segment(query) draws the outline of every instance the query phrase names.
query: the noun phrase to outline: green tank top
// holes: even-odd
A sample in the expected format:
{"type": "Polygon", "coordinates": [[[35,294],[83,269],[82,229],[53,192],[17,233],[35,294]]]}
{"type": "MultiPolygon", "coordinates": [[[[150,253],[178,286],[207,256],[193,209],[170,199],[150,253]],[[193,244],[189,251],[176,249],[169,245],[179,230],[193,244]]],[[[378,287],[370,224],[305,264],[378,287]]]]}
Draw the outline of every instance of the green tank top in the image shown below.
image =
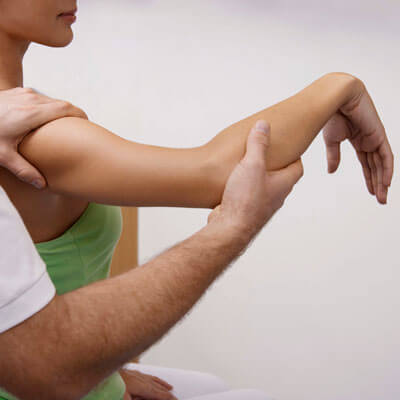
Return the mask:
{"type": "MultiPolygon", "coordinates": [[[[35,244],[36,248],[46,264],[48,272],[55,286],[58,295],[74,290],[91,283],[108,277],[113,253],[122,231],[122,216],[120,207],[100,204],[91,202],[77,221],[60,236],[52,240],[35,244]]],[[[125,383],[117,371],[101,383],[86,396],[83,400],[122,400],[126,389],[125,383]]],[[[0,400],[18,400],[16,397],[0,389],[0,400]]]]}

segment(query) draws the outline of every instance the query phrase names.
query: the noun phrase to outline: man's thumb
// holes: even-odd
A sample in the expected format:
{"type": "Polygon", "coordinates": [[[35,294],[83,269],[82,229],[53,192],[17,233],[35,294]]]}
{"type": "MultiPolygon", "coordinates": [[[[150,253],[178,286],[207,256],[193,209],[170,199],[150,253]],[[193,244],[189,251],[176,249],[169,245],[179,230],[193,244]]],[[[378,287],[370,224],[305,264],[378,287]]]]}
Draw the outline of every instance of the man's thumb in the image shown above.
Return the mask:
{"type": "Polygon", "coordinates": [[[260,161],[264,163],[266,162],[266,151],[270,141],[270,127],[266,120],[258,120],[254,126],[251,130],[248,136],[247,141],[245,159],[253,161],[260,161]]]}
{"type": "Polygon", "coordinates": [[[4,167],[8,169],[19,179],[24,182],[29,184],[33,184],[37,189],[43,189],[46,185],[46,181],[37,169],[33,166],[25,159],[20,155],[18,153],[14,153],[7,161],[2,163],[4,167]]]}

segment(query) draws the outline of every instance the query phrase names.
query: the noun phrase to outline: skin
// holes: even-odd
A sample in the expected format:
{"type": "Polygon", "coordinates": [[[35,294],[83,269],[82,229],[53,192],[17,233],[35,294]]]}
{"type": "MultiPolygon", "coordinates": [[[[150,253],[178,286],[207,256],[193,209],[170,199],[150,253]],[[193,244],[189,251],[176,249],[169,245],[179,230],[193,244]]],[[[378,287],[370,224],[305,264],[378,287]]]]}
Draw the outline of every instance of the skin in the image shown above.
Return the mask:
{"type": "MultiPolygon", "coordinates": [[[[331,172],[338,166],[338,144],[345,139],[350,139],[361,161],[368,188],[381,204],[385,202],[393,171],[393,157],[384,129],[370,97],[363,83],[351,75],[333,72],[321,78],[294,96],[232,125],[221,132],[203,146],[187,149],[177,149],[146,145],[125,140],[94,123],[81,118],[62,118],[45,125],[26,137],[19,147],[21,154],[42,172],[49,185],[42,192],[21,182],[7,170],[0,170],[0,182],[21,215],[34,242],[46,241],[58,237],[80,217],[90,201],[118,205],[141,206],[168,206],[214,208],[221,203],[226,181],[245,153],[248,132],[257,119],[262,118],[269,121],[272,127],[270,145],[265,151],[267,157],[266,170],[277,170],[298,160],[321,129],[328,123],[325,135],[331,172]],[[98,170],[102,171],[102,180],[98,179],[98,170]]],[[[22,59],[31,41],[50,46],[60,47],[69,44],[73,36],[71,26],[59,17],[60,13],[73,9],[75,1],[36,0],[34,4],[28,0],[0,0],[0,90],[22,85],[22,59]]]]}
{"type": "MultiPolygon", "coordinates": [[[[393,157],[384,128],[366,88],[360,80],[348,74],[332,73],[324,76],[292,97],[232,125],[205,144],[194,148],[178,149],[153,146],[125,140],[92,122],[79,118],[63,118],[47,124],[28,136],[19,146],[21,153],[43,173],[48,183],[47,190],[38,191],[18,181],[8,171],[0,171],[0,181],[22,217],[35,243],[57,238],[80,217],[90,201],[127,206],[167,206],[213,208],[219,204],[227,177],[244,153],[246,134],[256,119],[262,118],[270,122],[272,128],[271,157],[267,168],[278,169],[298,159],[304,152],[321,129],[327,124],[325,135],[330,171],[334,170],[338,163],[338,144],[346,138],[350,139],[361,162],[369,191],[376,196],[380,203],[385,203],[393,171],[393,157]],[[101,180],[97,179],[100,168],[103,172],[101,180]]],[[[55,2],[42,0],[35,2],[35,7],[27,5],[28,0],[16,0],[12,2],[0,0],[0,51],[2,62],[0,66],[0,88],[4,89],[22,85],[22,59],[31,38],[40,43],[59,46],[66,45],[73,39],[71,26],[60,20],[58,13],[75,8],[75,2],[60,0],[55,2]]]]}
{"type": "MultiPolygon", "coordinates": [[[[22,400],[36,398],[43,400],[79,400],[95,386],[130,359],[142,353],[169,331],[193,306],[202,296],[213,282],[236,258],[240,256],[262,227],[282,205],[285,198],[302,175],[302,166],[300,160],[279,171],[270,172],[266,171],[266,154],[270,141],[267,133],[254,129],[248,134],[246,155],[234,169],[227,183],[220,206],[209,215],[207,225],[187,239],[169,249],[140,267],[118,276],[97,282],[54,298],[49,305],[22,323],[0,335],[0,383],[22,400]],[[98,340],[91,340],[94,334],[98,340]]],[[[166,400],[172,396],[162,396],[166,400]]]]}
{"type": "Polygon", "coordinates": [[[24,182],[32,184],[39,189],[44,188],[47,184],[46,180],[38,170],[17,152],[18,146],[28,133],[46,123],[56,119],[69,116],[73,116],[83,118],[87,118],[86,114],[78,108],[67,102],[53,99],[38,93],[30,88],[17,88],[9,90],[0,91],[0,113],[1,129],[0,152],[0,165],[10,170],[16,177],[24,182]]]}
{"type": "Polygon", "coordinates": [[[154,399],[156,400],[165,398],[165,396],[169,394],[169,391],[173,389],[173,386],[158,377],[136,371],[122,369],[120,373],[127,385],[127,391],[124,400],[139,399],[154,399]]]}

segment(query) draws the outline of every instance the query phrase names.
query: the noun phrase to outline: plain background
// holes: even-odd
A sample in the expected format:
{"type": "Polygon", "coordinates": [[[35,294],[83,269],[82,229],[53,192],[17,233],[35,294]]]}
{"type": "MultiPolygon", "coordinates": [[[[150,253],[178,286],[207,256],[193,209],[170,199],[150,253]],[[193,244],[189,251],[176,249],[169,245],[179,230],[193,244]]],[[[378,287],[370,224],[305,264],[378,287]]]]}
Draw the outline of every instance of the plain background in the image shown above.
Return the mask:
{"type": "MultiPolygon", "coordinates": [[[[399,29],[400,4],[395,0],[278,1],[246,0],[164,0],[81,1],[74,43],[65,49],[50,49],[35,45],[25,58],[25,84],[53,96],[69,100],[85,109],[91,119],[123,137],[139,142],[170,147],[191,147],[203,144],[226,127],[293,94],[327,72],[344,71],[356,75],[366,83],[388,132],[395,156],[399,147],[399,29]]],[[[283,208],[260,234],[249,250],[212,287],[192,312],[161,341],[141,358],[144,363],[206,371],[219,375],[235,388],[252,387],[262,389],[278,400],[394,400],[400,397],[399,363],[400,351],[399,283],[399,189],[396,174],[390,192],[388,206],[381,206],[367,193],[356,157],[349,145],[343,146],[343,162],[336,175],[327,175],[323,139],[319,136],[304,157],[305,175],[283,208]]],[[[202,228],[211,209],[140,208],[140,264],[202,228]]]]}

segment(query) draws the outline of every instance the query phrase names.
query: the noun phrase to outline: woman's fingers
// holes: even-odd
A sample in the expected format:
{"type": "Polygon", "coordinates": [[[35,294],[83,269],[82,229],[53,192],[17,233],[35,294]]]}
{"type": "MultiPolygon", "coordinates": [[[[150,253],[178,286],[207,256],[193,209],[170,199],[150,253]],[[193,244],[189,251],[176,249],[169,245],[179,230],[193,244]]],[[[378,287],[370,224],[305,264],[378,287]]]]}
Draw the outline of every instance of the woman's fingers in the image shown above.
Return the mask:
{"type": "Polygon", "coordinates": [[[172,388],[167,387],[163,384],[160,383],[156,381],[153,381],[153,385],[158,388],[161,392],[170,393],[171,395],[171,392],[172,388]]]}
{"type": "Polygon", "coordinates": [[[328,172],[331,173],[335,172],[339,166],[340,162],[340,143],[350,136],[349,128],[345,118],[341,114],[337,113],[332,117],[325,126],[323,130],[323,135],[326,148],[327,159],[328,167],[328,172]]]}
{"type": "Polygon", "coordinates": [[[386,139],[379,148],[378,151],[379,155],[382,160],[383,168],[383,184],[386,186],[390,186],[393,175],[394,167],[394,157],[389,143],[386,139]]]}
{"type": "Polygon", "coordinates": [[[333,173],[338,169],[340,162],[340,143],[329,143],[325,142],[326,146],[327,160],[328,169],[328,173],[333,173]]]}
{"type": "Polygon", "coordinates": [[[152,376],[153,380],[169,390],[172,390],[173,388],[173,386],[168,383],[160,378],[156,377],[157,376],[152,376]]]}
{"type": "Polygon", "coordinates": [[[378,189],[377,196],[378,201],[382,204],[386,204],[387,192],[387,188],[388,187],[383,184],[383,163],[378,153],[374,151],[373,155],[373,159],[376,167],[377,173],[377,185],[378,189]]]}
{"type": "Polygon", "coordinates": [[[373,157],[373,153],[367,153],[367,157],[369,166],[371,171],[372,181],[373,186],[373,190],[375,197],[377,194],[377,175],[375,163],[373,157]]]}
{"type": "Polygon", "coordinates": [[[371,195],[374,195],[373,185],[372,180],[372,176],[367,157],[367,153],[358,151],[356,153],[359,160],[362,166],[362,168],[366,184],[368,190],[371,195]]]}
{"type": "Polygon", "coordinates": [[[372,155],[376,170],[377,182],[377,195],[378,199],[381,198],[383,186],[382,182],[383,174],[383,168],[381,160],[379,156],[376,152],[373,152],[372,155]]]}

